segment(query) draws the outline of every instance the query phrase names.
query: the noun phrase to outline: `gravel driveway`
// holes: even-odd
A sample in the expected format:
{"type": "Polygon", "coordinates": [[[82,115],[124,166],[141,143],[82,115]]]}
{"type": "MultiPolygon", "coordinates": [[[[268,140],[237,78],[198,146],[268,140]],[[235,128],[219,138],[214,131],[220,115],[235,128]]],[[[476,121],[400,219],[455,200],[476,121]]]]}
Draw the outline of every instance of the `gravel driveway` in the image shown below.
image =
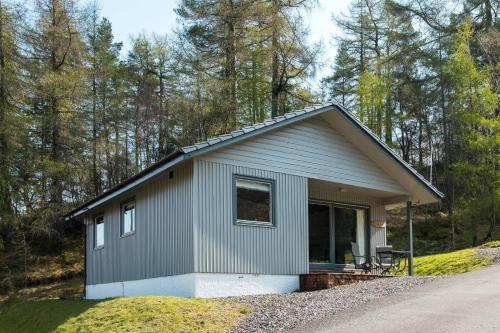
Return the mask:
{"type": "Polygon", "coordinates": [[[461,333],[477,332],[486,333],[500,333],[500,265],[495,265],[475,271],[447,277],[426,285],[415,288],[408,292],[396,294],[373,301],[360,306],[354,311],[346,311],[301,325],[293,332],[313,333],[359,332],[410,333],[442,333],[446,332],[461,333]]]}
{"type": "Polygon", "coordinates": [[[431,277],[394,277],[362,282],[355,284],[339,286],[331,289],[311,292],[300,292],[289,294],[249,296],[230,298],[251,307],[252,313],[236,328],[231,332],[279,332],[291,330],[309,321],[325,317],[346,309],[361,305],[369,301],[408,290],[414,286],[418,286],[436,279],[431,277]]]}

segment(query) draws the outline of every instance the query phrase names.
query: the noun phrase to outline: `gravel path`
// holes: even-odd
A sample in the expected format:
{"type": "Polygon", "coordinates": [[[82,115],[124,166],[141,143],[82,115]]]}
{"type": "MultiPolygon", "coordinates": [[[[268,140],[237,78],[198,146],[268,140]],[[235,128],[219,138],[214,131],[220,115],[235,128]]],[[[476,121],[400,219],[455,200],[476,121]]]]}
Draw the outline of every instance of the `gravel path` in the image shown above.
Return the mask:
{"type": "Polygon", "coordinates": [[[500,248],[479,248],[479,255],[482,256],[489,256],[494,264],[500,264],[500,248]]]}
{"type": "Polygon", "coordinates": [[[409,290],[412,286],[417,286],[438,279],[433,277],[397,277],[393,278],[386,278],[335,287],[331,289],[311,292],[300,292],[288,294],[267,295],[236,297],[230,298],[246,305],[252,310],[251,314],[236,328],[230,332],[281,332],[292,329],[306,322],[333,314],[346,309],[358,306],[372,300],[385,296],[409,290]]]}

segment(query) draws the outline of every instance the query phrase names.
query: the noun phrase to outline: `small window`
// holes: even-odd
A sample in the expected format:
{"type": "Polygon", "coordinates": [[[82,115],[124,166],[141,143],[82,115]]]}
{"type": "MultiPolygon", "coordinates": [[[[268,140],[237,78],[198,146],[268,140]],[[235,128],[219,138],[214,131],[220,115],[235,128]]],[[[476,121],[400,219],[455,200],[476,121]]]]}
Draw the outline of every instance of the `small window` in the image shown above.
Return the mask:
{"type": "Polygon", "coordinates": [[[132,234],[135,232],[135,201],[132,200],[122,204],[121,215],[121,235],[124,236],[132,234]]]}
{"type": "Polygon", "coordinates": [[[104,217],[102,216],[97,216],[95,219],[94,227],[95,229],[94,233],[95,237],[95,242],[94,246],[96,249],[101,248],[104,246],[104,232],[105,234],[104,227],[104,217]]]}
{"type": "Polygon", "coordinates": [[[274,226],[273,209],[273,180],[257,179],[240,176],[235,176],[235,196],[236,224],[250,224],[266,226],[274,226]]]}

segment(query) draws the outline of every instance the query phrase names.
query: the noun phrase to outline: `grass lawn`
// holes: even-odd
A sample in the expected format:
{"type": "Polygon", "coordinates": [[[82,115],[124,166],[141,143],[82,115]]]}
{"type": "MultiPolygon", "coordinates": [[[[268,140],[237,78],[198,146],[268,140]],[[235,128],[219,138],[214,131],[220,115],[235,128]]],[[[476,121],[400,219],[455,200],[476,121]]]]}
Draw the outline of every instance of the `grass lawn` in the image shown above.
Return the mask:
{"type": "Polygon", "coordinates": [[[63,300],[34,300],[17,302],[0,308],[0,332],[34,332],[38,333],[49,332],[224,332],[236,325],[250,311],[244,306],[226,301],[199,299],[190,299],[171,297],[155,297],[132,297],[112,299],[103,301],[63,300]]]}
{"type": "Polygon", "coordinates": [[[500,241],[496,240],[498,241],[492,241],[484,244],[480,247],[487,248],[500,248],[500,241]]]}
{"type": "MultiPolygon", "coordinates": [[[[459,274],[475,270],[489,265],[491,262],[490,257],[478,255],[478,248],[471,248],[447,253],[415,257],[414,260],[414,275],[427,276],[432,275],[434,276],[459,274]]],[[[495,248],[500,247],[500,241],[494,241],[481,246],[484,248],[495,248]]],[[[407,271],[398,273],[397,275],[402,275],[407,274],[407,271]]]]}
{"type": "Polygon", "coordinates": [[[477,250],[473,249],[466,249],[448,253],[425,256],[417,257],[414,260],[414,269],[415,275],[449,275],[463,273],[475,270],[487,266],[490,262],[489,257],[481,257],[477,256],[477,250]]]}

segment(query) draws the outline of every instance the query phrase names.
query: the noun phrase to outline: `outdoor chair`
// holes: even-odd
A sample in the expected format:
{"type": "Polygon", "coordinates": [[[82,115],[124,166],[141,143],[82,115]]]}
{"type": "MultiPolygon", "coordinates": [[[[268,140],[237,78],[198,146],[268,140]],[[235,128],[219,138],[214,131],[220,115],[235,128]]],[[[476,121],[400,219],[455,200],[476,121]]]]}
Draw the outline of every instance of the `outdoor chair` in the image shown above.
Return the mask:
{"type": "Polygon", "coordinates": [[[406,267],[408,252],[406,251],[394,251],[392,245],[387,245],[385,246],[376,246],[376,258],[377,268],[381,271],[381,275],[388,274],[391,272],[396,272],[403,271],[406,267]]]}
{"type": "Polygon", "coordinates": [[[371,273],[375,266],[376,266],[376,262],[375,258],[371,257],[372,256],[361,255],[358,244],[354,242],[351,242],[352,254],[353,254],[355,267],[357,269],[363,269],[366,274],[371,273]]]}

